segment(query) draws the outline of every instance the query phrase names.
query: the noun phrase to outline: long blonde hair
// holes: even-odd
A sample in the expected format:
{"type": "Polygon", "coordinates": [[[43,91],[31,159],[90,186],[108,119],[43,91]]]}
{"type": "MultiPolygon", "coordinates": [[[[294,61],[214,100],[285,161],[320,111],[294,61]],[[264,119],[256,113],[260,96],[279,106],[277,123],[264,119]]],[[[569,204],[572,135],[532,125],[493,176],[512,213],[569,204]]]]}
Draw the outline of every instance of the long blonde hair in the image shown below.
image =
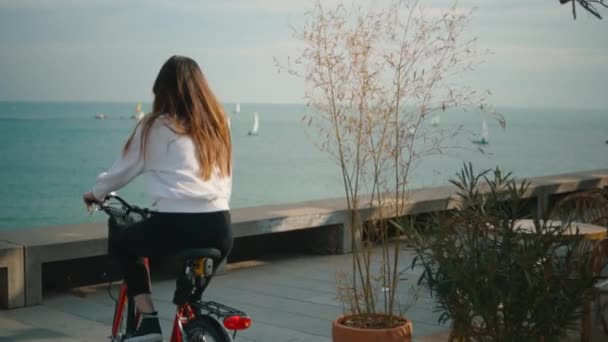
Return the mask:
{"type": "MultiPolygon", "coordinates": [[[[153,86],[154,100],[152,113],[142,120],[141,153],[145,159],[146,145],[151,127],[158,118],[162,117],[168,120],[171,128],[176,134],[189,136],[194,143],[200,167],[200,177],[204,180],[208,180],[211,176],[214,167],[218,168],[222,176],[229,176],[231,172],[232,148],[230,134],[225,114],[222,106],[214,95],[197,63],[188,57],[178,56],[172,56],[162,67],[153,86]]],[[[123,148],[123,154],[127,151],[133,139],[134,132],[123,148]]]]}

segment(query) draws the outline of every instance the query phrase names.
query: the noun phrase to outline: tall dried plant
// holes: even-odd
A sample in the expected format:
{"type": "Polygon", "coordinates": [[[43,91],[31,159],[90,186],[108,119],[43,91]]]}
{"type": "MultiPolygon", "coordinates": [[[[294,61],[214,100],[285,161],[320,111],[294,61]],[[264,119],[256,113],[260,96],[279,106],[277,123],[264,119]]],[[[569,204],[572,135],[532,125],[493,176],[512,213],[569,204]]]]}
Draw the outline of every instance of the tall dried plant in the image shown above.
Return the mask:
{"type": "Polygon", "coordinates": [[[480,54],[476,48],[476,39],[467,39],[464,34],[471,12],[463,13],[453,6],[440,14],[420,8],[417,1],[393,1],[384,8],[339,5],[328,9],[319,0],[306,15],[306,21],[301,29],[294,29],[294,38],[304,45],[297,58],[288,60],[286,64],[277,63],[278,68],[303,79],[306,84],[305,98],[312,113],[302,119],[319,129],[321,146],[339,165],[347,201],[352,248],[352,272],[347,292],[342,281],[340,288],[346,305],[346,313],[354,316],[350,325],[365,327],[394,325],[400,308],[396,295],[399,276],[400,231],[388,225],[386,218],[406,216],[409,177],[413,166],[424,157],[442,152],[453,147],[451,138],[462,132],[461,128],[437,128],[426,124],[433,115],[456,108],[492,113],[504,125],[502,118],[484,103],[489,92],[477,91],[458,83],[460,76],[473,70],[480,61],[480,54]],[[389,318],[380,322],[371,320],[377,313],[389,318]]]}

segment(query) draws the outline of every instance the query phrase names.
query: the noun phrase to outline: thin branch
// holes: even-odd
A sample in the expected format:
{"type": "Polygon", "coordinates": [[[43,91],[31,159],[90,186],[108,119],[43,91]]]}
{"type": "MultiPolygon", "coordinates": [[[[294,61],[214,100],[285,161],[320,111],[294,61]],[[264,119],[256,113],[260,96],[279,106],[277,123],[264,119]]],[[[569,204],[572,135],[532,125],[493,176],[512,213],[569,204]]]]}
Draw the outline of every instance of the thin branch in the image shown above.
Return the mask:
{"type": "Polygon", "coordinates": [[[559,0],[560,4],[565,5],[563,4],[571,3],[572,7],[573,18],[576,20],[577,16],[576,9],[576,3],[577,3],[590,13],[597,18],[601,20],[602,16],[600,15],[599,11],[594,5],[598,5],[608,9],[608,1],[604,0],[559,0]]]}

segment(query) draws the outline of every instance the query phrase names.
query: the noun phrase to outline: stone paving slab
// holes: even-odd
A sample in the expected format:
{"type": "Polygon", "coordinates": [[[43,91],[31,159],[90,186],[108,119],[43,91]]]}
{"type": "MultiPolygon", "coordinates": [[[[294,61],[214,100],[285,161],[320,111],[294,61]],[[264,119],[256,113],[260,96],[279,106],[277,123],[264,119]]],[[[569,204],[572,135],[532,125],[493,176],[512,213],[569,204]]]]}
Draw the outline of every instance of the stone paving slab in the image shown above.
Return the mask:
{"type": "MultiPolygon", "coordinates": [[[[29,307],[0,312],[0,318],[9,322],[15,321],[22,325],[30,326],[34,329],[25,329],[23,336],[20,340],[12,339],[7,339],[4,341],[25,341],[30,342],[31,340],[27,338],[27,334],[33,333],[32,330],[42,330],[49,331],[49,337],[61,337],[59,340],[63,341],[63,336],[67,340],[71,339],[79,341],[104,341],[109,334],[109,325],[87,319],[67,312],[56,310],[45,305],[29,307]]],[[[0,331],[13,330],[14,326],[10,324],[1,327],[0,331]]]]}
{"type": "Polygon", "coordinates": [[[34,327],[27,325],[15,320],[3,318],[0,317],[0,341],[13,341],[17,342],[21,341],[36,342],[76,342],[79,341],[64,334],[48,329],[34,327]]]}

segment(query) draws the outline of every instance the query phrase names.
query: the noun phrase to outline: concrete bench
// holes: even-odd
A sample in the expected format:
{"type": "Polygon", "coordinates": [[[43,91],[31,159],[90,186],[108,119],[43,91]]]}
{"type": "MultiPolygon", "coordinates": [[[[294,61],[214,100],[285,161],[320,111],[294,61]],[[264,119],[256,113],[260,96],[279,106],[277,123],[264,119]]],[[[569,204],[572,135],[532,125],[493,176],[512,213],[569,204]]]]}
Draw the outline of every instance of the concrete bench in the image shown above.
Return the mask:
{"type": "MultiPolygon", "coordinates": [[[[42,266],[46,263],[107,255],[107,227],[105,222],[63,226],[5,231],[0,231],[0,238],[22,246],[22,265],[16,269],[20,269],[25,280],[20,284],[19,289],[25,287],[25,302],[15,306],[28,306],[42,303],[43,298],[42,279],[42,266]]],[[[325,209],[305,207],[301,205],[269,206],[252,208],[236,209],[232,211],[234,238],[244,237],[334,225],[338,225],[344,222],[344,217],[340,210],[336,211],[325,209]]],[[[338,250],[347,245],[340,240],[338,250]]],[[[329,203],[336,203],[330,199],[329,203]]]]}
{"type": "Polygon", "coordinates": [[[0,307],[7,309],[25,306],[25,301],[24,284],[25,280],[24,269],[24,250],[22,246],[5,241],[0,241],[0,307]]]}
{"type": "Polygon", "coordinates": [[[91,223],[85,224],[71,225],[33,229],[5,231],[0,232],[0,239],[22,246],[24,253],[22,271],[25,276],[25,283],[20,287],[25,288],[25,306],[40,304],[42,300],[42,264],[51,262],[98,256],[107,254],[107,229],[105,223],[91,223]]]}
{"type": "MultiPolygon", "coordinates": [[[[13,283],[12,288],[21,288],[25,285],[25,305],[33,305],[42,303],[42,265],[51,262],[106,255],[107,251],[107,230],[105,222],[83,224],[25,230],[0,231],[0,239],[23,248],[22,272],[25,279],[25,284],[13,283]]],[[[235,238],[327,227],[332,227],[335,237],[332,241],[334,251],[338,253],[351,253],[351,232],[345,198],[339,198],[286,204],[232,209],[232,224],[235,238]]],[[[539,210],[546,206],[551,196],[577,191],[601,187],[608,185],[608,170],[598,170],[530,179],[529,197],[537,199],[539,210]]],[[[409,215],[434,212],[446,209],[448,201],[455,191],[453,186],[443,186],[412,191],[405,206],[405,212],[409,215]]],[[[374,214],[374,208],[363,212],[364,218],[374,214]]],[[[383,211],[386,218],[394,216],[390,211],[383,211]]],[[[369,202],[369,198],[361,198],[365,206],[369,202]]],[[[19,307],[19,298],[15,297],[14,305],[19,307]]],[[[0,267],[4,267],[1,260],[9,260],[0,256],[0,267]]],[[[327,230],[319,229],[320,234],[327,234],[327,230]]],[[[20,266],[14,266],[17,275],[20,266]]]]}

